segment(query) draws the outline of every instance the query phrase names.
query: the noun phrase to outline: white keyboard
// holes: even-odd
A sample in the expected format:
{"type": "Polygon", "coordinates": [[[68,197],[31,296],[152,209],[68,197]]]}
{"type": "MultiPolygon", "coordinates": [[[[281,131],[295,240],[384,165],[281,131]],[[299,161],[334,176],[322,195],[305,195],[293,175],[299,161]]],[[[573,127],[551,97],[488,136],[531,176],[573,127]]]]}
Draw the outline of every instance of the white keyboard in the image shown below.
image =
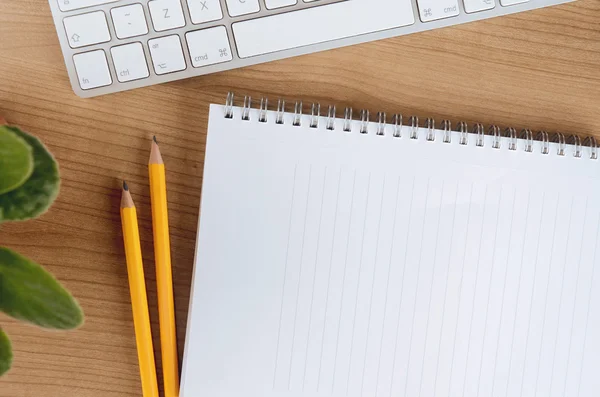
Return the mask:
{"type": "Polygon", "coordinates": [[[89,97],[151,85],[353,44],[443,27],[567,2],[571,0],[255,0],[49,0],[73,89],[80,96],[89,97]]]}

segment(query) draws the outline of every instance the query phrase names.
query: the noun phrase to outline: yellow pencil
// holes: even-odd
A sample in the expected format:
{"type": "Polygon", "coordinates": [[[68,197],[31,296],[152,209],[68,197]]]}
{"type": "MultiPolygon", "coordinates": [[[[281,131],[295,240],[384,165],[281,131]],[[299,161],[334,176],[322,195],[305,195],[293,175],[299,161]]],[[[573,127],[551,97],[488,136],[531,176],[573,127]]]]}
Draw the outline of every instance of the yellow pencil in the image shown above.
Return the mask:
{"type": "Polygon", "coordinates": [[[165,168],[155,136],[151,145],[149,165],[150,190],[153,226],[155,260],[157,280],[160,333],[163,374],[165,397],[179,397],[179,377],[174,305],[168,217],[166,190],[165,168]]]}
{"type": "Polygon", "coordinates": [[[152,338],[142,258],[136,210],[127,184],[123,181],[123,187],[121,203],[121,217],[131,299],[138,356],[143,397],[159,397],[152,338]]]}

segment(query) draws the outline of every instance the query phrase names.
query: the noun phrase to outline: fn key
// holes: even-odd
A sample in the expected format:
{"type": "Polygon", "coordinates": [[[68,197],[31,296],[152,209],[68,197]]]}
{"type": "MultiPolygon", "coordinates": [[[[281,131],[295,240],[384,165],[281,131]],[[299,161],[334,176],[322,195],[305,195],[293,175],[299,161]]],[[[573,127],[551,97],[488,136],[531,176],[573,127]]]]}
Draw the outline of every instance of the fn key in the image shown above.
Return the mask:
{"type": "Polygon", "coordinates": [[[77,74],[80,87],[84,90],[105,86],[112,84],[112,80],[107,61],[106,56],[103,50],[96,50],[94,51],[73,55],[73,60],[77,74]]]}

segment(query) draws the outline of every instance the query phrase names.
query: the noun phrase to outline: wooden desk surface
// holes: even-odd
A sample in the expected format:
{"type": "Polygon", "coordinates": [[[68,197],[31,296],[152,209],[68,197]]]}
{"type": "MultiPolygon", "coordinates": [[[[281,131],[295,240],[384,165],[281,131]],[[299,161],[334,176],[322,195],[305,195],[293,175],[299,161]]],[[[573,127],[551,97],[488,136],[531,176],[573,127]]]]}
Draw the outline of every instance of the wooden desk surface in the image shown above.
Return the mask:
{"type": "Polygon", "coordinates": [[[22,324],[0,314],[0,324],[11,336],[15,352],[14,368],[0,382],[0,396],[21,397],[117,397],[141,395],[119,217],[120,181],[127,178],[138,206],[155,343],[158,349],[158,331],[147,166],[150,136],[158,136],[167,166],[177,322],[180,357],[183,349],[202,177],[208,106],[211,102],[222,103],[228,90],[260,97],[298,99],[401,114],[507,126],[600,135],[600,1],[591,0],[357,46],[86,100],[76,97],[70,89],[47,0],[0,0],[0,115],[40,137],[58,158],[63,177],[59,199],[47,214],[33,222],[1,225],[0,242],[39,261],[65,283],[79,300],[86,314],[85,326],[73,333],[52,333],[22,324]]]}

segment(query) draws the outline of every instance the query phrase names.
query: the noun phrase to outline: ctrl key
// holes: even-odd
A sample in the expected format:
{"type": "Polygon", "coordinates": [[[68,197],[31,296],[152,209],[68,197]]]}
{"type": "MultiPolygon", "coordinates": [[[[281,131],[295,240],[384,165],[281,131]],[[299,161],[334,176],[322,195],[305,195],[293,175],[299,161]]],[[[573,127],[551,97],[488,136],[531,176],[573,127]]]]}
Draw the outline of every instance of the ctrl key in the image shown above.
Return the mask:
{"type": "Polygon", "coordinates": [[[115,67],[115,72],[117,80],[121,83],[149,77],[149,73],[143,48],[141,43],[137,42],[135,43],[127,44],[111,48],[111,53],[115,67]]]}
{"type": "Polygon", "coordinates": [[[81,89],[86,90],[106,86],[112,84],[112,79],[110,73],[106,56],[102,49],[73,55],[73,60],[81,89]]]}

